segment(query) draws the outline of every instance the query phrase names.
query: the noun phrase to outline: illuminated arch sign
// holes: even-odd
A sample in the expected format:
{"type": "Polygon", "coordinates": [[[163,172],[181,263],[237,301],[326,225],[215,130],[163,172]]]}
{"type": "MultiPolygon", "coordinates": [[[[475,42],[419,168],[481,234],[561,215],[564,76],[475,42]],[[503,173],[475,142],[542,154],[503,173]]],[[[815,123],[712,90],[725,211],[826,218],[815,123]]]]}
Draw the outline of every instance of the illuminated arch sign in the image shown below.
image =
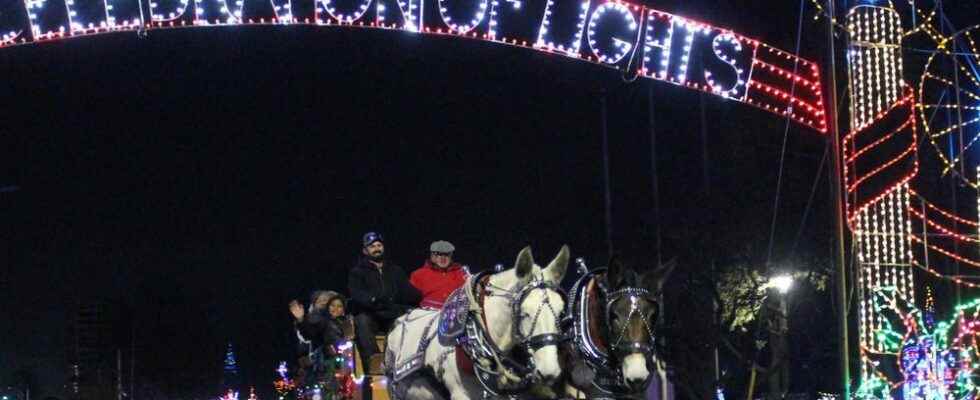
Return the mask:
{"type": "Polygon", "coordinates": [[[297,24],[366,27],[472,38],[528,48],[600,64],[651,79],[660,80],[743,102],[792,119],[822,132],[826,130],[825,106],[822,99],[819,69],[816,64],[730,31],[642,6],[616,0],[0,0],[0,47],[124,30],[248,24],[297,24]]]}

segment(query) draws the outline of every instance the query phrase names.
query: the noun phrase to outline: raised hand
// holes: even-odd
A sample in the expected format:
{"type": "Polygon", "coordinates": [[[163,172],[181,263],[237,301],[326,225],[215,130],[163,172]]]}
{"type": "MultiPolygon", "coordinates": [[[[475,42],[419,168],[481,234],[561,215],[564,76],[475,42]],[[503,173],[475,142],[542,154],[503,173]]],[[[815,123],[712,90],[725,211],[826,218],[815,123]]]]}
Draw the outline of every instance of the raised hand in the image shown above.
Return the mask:
{"type": "Polygon", "coordinates": [[[302,321],[305,315],[305,312],[302,305],[296,300],[294,300],[289,303],[289,308],[290,312],[294,317],[298,321],[302,321]]]}

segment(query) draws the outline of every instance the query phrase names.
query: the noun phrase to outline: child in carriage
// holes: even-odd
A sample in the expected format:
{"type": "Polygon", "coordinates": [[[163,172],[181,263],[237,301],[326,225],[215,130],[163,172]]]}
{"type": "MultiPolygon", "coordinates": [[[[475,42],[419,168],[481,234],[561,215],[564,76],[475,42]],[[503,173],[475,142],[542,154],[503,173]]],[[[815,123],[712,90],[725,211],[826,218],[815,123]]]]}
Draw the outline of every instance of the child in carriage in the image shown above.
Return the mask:
{"type": "Polygon", "coordinates": [[[352,372],[350,366],[352,325],[346,314],[345,299],[338,292],[317,290],[313,293],[307,311],[296,299],[289,304],[290,311],[294,318],[294,326],[300,342],[300,362],[299,385],[306,388],[304,397],[334,400],[352,398],[354,383],[351,376],[352,372]]]}

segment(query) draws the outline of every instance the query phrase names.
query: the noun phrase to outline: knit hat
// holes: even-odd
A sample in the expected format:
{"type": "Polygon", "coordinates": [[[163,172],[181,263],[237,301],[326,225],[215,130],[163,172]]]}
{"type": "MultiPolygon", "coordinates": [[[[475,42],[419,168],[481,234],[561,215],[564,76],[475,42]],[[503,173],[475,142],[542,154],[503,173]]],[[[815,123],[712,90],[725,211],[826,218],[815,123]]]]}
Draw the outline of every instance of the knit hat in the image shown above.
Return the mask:
{"type": "Polygon", "coordinates": [[[367,247],[375,242],[384,242],[384,240],[380,234],[375,232],[368,232],[362,236],[362,247],[367,247]]]}

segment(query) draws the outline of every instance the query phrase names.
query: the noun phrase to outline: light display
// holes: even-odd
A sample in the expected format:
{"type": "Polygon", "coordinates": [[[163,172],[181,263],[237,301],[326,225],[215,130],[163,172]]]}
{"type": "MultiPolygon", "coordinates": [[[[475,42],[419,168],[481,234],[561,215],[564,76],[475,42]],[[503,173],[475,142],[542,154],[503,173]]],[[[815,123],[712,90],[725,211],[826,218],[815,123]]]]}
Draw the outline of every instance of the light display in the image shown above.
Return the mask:
{"type": "Polygon", "coordinates": [[[184,15],[187,9],[190,5],[190,0],[148,0],[152,23],[151,26],[163,27],[168,26],[173,26],[175,21],[180,20],[184,15]]]}
{"type": "Polygon", "coordinates": [[[611,44],[605,47],[597,41],[597,30],[604,21],[604,17],[608,13],[615,14],[615,18],[622,18],[622,24],[615,24],[616,21],[612,21],[613,24],[625,27],[627,32],[634,36],[638,29],[637,19],[629,7],[621,3],[613,2],[607,2],[597,7],[593,13],[588,26],[588,42],[592,51],[598,58],[600,62],[612,64],[619,63],[625,56],[631,52],[634,40],[624,39],[616,37],[611,37],[611,44]]]}
{"type": "Polygon", "coordinates": [[[879,376],[878,362],[871,359],[871,355],[885,352],[888,345],[879,334],[889,322],[874,305],[876,291],[884,287],[892,287],[898,297],[915,299],[915,284],[913,279],[912,224],[909,216],[910,200],[910,180],[918,173],[918,167],[914,113],[915,101],[910,89],[905,86],[902,76],[903,69],[900,49],[902,30],[899,14],[889,5],[881,6],[862,4],[849,9],[845,22],[850,37],[847,51],[850,98],[850,132],[842,140],[844,160],[844,189],[847,211],[847,220],[854,238],[858,271],[857,275],[858,334],[862,360],[861,366],[862,396],[884,398],[877,385],[887,381],[879,376]]]}
{"type": "Polygon", "coordinates": [[[980,191],[980,186],[973,177],[975,167],[980,165],[980,117],[980,72],[977,68],[977,53],[979,49],[974,38],[980,33],[980,26],[973,26],[940,41],[937,50],[928,58],[919,87],[919,115],[922,126],[935,154],[944,166],[942,176],[951,175],[961,183],[980,191]]]}
{"type": "MultiPolygon", "coordinates": [[[[229,388],[237,386],[239,382],[239,372],[237,363],[231,342],[227,347],[226,354],[223,363],[223,383],[225,388],[229,388]]],[[[236,394],[236,400],[237,400],[237,392],[236,394]]]]}
{"type": "Polygon", "coordinates": [[[903,95],[903,61],[901,55],[902,26],[898,12],[890,6],[861,5],[851,9],[846,18],[846,25],[851,36],[848,52],[850,77],[851,104],[851,130],[857,130],[874,121],[880,112],[889,108],[903,95]]]}
{"type": "Polygon", "coordinates": [[[328,15],[336,21],[342,23],[352,23],[361,19],[369,10],[373,0],[318,0],[318,4],[321,5],[328,15]]]}
{"type": "Polygon", "coordinates": [[[874,290],[872,296],[872,311],[882,316],[880,326],[873,332],[880,346],[874,350],[866,349],[861,356],[865,363],[881,367],[888,363],[895,363],[895,368],[880,368],[864,380],[857,393],[857,397],[879,399],[900,397],[905,400],[927,400],[972,399],[978,394],[975,372],[980,366],[978,359],[980,348],[977,339],[980,334],[980,300],[975,300],[955,307],[954,314],[948,320],[936,322],[930,294],[927,299],[925,310],[918,309],[912,300],[905,298],[895,287],[881,287],[874,290]]]}
{"type": "Polygon", "coordinates": [[[453,20],[452,13],[450,9],[454,5],[458,5],[459,1],[438,0],[440,13],[443,21],[447,26],[455,32],[462,34],[467,34],[478,26],[484,19],[487,13],[489,5],[489,0],[475,0],[475,10],[471,10],[469,19],[459,23],[453,20]]]}
{"type": "Polygon", "coordinates": [[[580,52],[580,48],[588,14],[591,4],[591,0],[581,1],[572,1],[558,2],[554,0],[547,0],[542,21],[535,46],[541,48],[545,48],[552,51],[558,51],[574,57],[578,57],[580,52]],[[577,7],[578,16],[575,21],[575,26],[573,37],[566,43],[556,42],[553,25],[557,15],[557,8],[559,5],[567,7],[577,7]]]}
{"type": "Polygon", "coordinates": [[[290,400],[296,398],[296,391],[297,387],[295,381],[288,376],[288,369],[286,361],[282,361],[279,365],[276,371],[280,378],[273,382],[274,389],[276,390],[279,400],[290,400]]]}
{"type": "Polygon", "coordinates": [[[737,62],[734,56],[730,57],[724,52],[727,44],[735,54],[740,53],[744,50],[739,40],[730,34],[719,34],[713,39],[712,46],[712,50],[718,59],[729,65],[733,68],[735,75],[735,79],[727,89],[713,80],[710,70],[704,70],[705,79],[713,92],[726,97],[737,97],[741,91],[745,84],[745,71],[744,66],[740,66],[737,62]]]}
{"type": "Polygon", "coordinates": [[[814,63],[727,30],[639,5],[618,0],[317,0],[310,15],[297,15],[291,0],[0,0],[10,2],[6,9],[23,8],[26,16],[22,22],[6,20],[0,28],[0,48],[4,47],[118,31],[166,29],[192,26],[293,24],[371,28],[475,39],[565,56],[619,70],[635,75],[710,93],[746,103],[825,133],[827,118],[820,85],[819,67],[814,63]],[[69,12],[48,12],[59,6],[69,12]]]}

